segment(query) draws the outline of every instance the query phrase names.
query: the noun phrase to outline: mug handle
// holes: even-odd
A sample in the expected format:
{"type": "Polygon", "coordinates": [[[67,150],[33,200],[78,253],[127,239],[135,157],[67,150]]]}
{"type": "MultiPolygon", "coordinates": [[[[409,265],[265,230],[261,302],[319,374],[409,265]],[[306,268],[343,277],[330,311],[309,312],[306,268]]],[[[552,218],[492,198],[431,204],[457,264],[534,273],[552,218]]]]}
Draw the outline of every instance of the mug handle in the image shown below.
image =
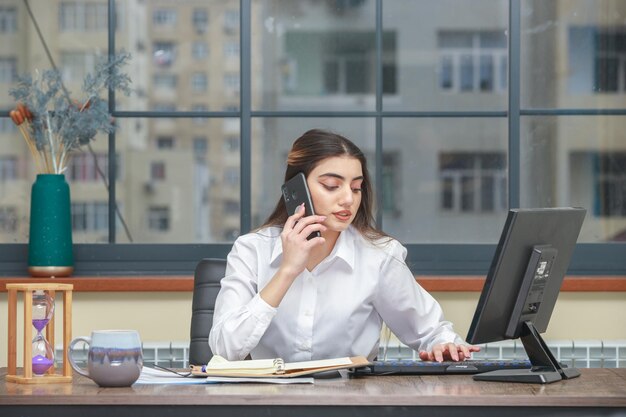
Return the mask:
{"type": "Polygon", "coordinates": [[[77,365],[72,356],[73,347],[80,341],[81,341],[89,345],[91,344],[91,337],[78,337],[73,339],[70,344],[68,350],[68,359],[71,366],[76,372],[83,376],[90,377],[88,371],[84,370],[77,365]]]}

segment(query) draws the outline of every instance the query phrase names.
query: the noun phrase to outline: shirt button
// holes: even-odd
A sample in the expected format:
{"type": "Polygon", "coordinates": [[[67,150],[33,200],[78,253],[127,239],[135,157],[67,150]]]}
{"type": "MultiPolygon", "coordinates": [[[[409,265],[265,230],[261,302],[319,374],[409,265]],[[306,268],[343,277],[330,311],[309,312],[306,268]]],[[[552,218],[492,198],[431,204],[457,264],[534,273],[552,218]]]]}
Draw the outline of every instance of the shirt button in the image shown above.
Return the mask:
{"type": "Polygon", "coordinates": [[[301,346],[302,350],[307,350],[307,351],[311,349],[311,347],[310,343],[306,342],[303,342],[301,346]]]}

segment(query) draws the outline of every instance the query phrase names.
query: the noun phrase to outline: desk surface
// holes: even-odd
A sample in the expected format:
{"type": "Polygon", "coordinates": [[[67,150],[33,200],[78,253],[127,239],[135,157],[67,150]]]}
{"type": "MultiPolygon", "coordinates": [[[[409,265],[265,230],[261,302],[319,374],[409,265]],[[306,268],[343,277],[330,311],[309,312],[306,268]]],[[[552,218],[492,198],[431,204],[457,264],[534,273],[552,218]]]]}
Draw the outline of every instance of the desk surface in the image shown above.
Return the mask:
{"type": "Polygon", "coordinates": [[[383,409],[395,416],[407,415],[419,408],[437,412],[441,415],[467,415],[472,413],[497,415],[505,410],[508,415],[528,415],[528,407],[532,407],[534,415],[542,415],[541,410],[548,411],[550,416],[561,411],[566,415],[626,415],[626,369],[581,369],[582,377],[547,385],[539,385],[472,381],[471,376],[393,376],[327,379],[317,379],[313,385],[227,384],[180,385],[135,385],[129,388],[100,388],[86,378],[75,375],[72,384],[24,385],[5,382],[6,368],[0,369],[0,408],[17,412],[27,410],[29,415],[49,415],[51,407],[70,415],[123,415],[126,408],[128,415],[166,415],[167,410],[185,411],[185,415],[243,415],[252,410],[280,415],[285,410],[298,410],[298,415],[340,415],[356,413],[360,415],[376,414],[383,409]]]}

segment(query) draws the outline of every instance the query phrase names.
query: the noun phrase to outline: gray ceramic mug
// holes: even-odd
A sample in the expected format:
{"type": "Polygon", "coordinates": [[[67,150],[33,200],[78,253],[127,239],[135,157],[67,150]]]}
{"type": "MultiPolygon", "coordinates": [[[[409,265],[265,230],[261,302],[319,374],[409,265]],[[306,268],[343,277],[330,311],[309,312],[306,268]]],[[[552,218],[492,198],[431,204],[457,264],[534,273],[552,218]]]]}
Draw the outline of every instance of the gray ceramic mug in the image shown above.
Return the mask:
{"type": "Polygon", "coordinates": [[[143,363],[143,359],[141,342],[138,332],[133,330],[96,330],[91,333],[91,337],[78,337],[72,340],[68,349],[69,363],[76,372],[91,379],[102,387],[129,387],[139,378],[143,363]],[[88,351],[87,370],[80,368],[75,362],[72,355],[75,346],[80,340],[89,346],[88,351]]]}

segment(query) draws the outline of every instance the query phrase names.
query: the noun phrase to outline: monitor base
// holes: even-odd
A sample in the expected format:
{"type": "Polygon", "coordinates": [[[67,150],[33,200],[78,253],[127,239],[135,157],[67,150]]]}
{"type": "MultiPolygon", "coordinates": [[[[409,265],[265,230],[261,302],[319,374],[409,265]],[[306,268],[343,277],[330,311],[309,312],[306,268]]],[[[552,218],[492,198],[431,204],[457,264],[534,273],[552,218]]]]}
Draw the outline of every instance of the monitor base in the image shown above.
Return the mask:
{"type": "Polygon", "coordinates": [[[480,381],[516,382],[521,383],[548,384],[562,380],[561,374],[557,371],[533,371],[529,369],[525,370],[497,370],[474,375],[472,379],[480,381]]]}

